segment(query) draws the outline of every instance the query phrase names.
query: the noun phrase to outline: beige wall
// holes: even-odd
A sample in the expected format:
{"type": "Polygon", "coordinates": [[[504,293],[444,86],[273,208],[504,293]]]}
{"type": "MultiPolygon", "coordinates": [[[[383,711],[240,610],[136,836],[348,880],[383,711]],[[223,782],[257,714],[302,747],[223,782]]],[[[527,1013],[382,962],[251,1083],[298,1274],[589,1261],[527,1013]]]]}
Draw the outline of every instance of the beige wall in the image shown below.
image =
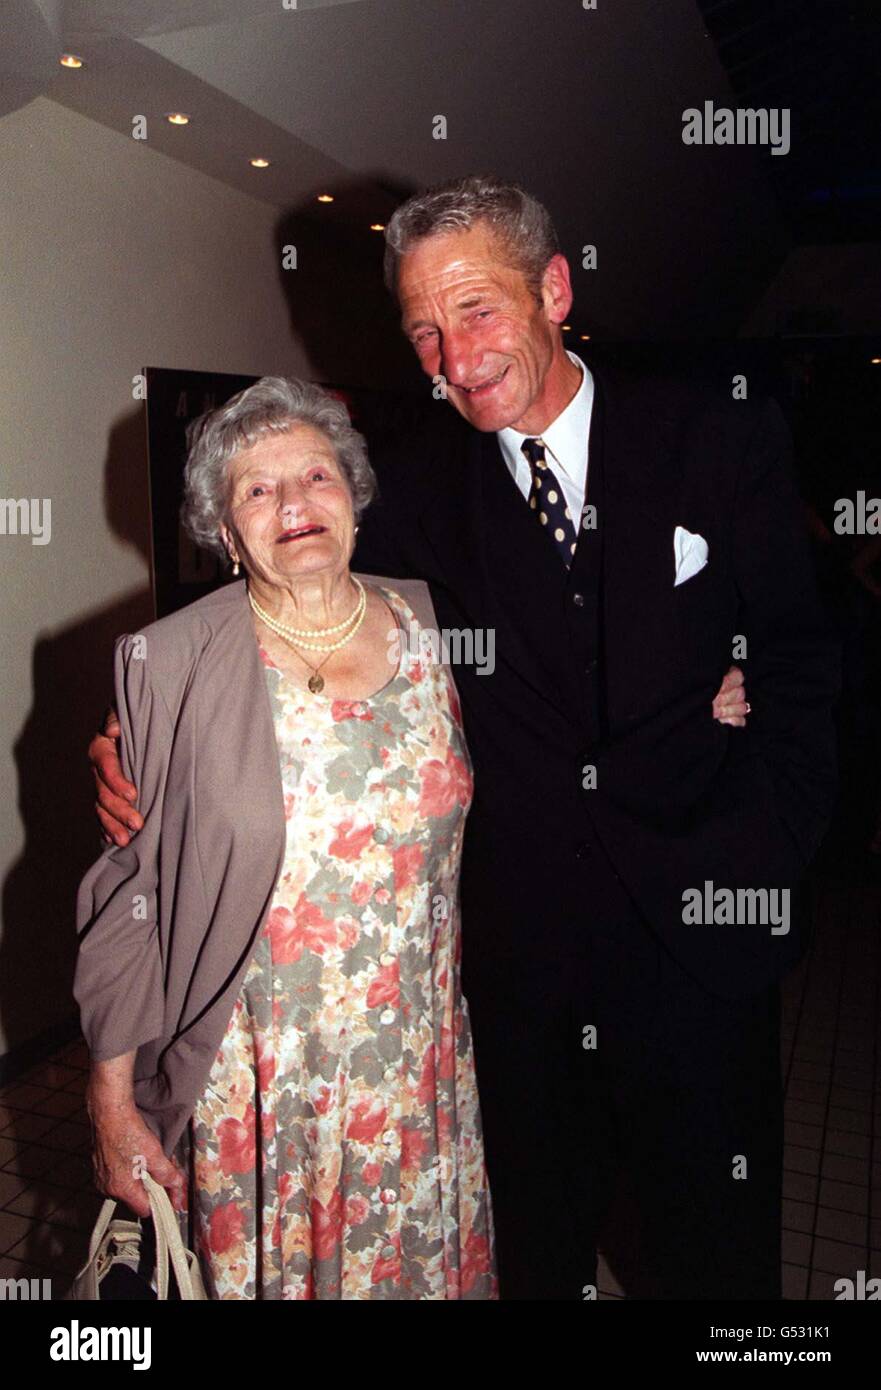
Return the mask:
{"type": "Polygon", "coordinates": [[[132,400],[131,378],[145,365],[251,373],[309,372],[309,363],[292,335],[273,248],[275,210],[43,98],[0,120],[2,163],[0,202],[0,497],[51,498],[51,542],[40,547],[24,536],[0,535],[2,601],[0,681],[0,862],[3,882],[0,945],[0,1055],[68,1015],[74,936],[72,895],[82,870],[99,849],[84,758],[86,740],[109,696],[109,653],[113,636],[147,618],[146,485],[142,406],[132,400]]]}

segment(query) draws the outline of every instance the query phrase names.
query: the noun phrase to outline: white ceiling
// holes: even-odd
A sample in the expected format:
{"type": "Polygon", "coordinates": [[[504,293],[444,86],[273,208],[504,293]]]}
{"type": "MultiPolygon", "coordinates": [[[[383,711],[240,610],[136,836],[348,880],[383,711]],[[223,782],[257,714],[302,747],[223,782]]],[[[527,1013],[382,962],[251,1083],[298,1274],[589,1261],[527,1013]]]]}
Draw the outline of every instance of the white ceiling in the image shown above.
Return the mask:
{"type": "Polygon", "coordinates": [[[5,0],[6,45],[0,76],[16,71],[21,93],[37,82],[48,96],[130,135],[132,114],[151,116],[150,145],[285,210],[304,204],[325,184],[339,193],[332,216],[346,218],[346,187],[354,188],[353,206],[382,220],[404,190],[479,169],[517,178],[546,201],[558,220],[563,246],[574,263],[582,326],[602,326],[619,336],[680,336],[735,327],[787,247],[760,160],[754,150],[682,145],[682,110],[707,100],[736,105],[694,0],[598,0],[597,10],[584,10],[580,0],[299,0],[295,9],[283,9],[283,0],[5,0]],[[57,68],[58,44],[83,53],[88,66],[75,74],[57,68]],[[183,109],[194,117],[191,126],[176,131],[161,119],[170,109],[183,109]],[[590,242],[598,247],[599,269],[582,270],[580,248],[590,242]],[[246,162],[256,152],[272,159],[271,169],[256,175],[246,162]],[[447,120],[447,140],[432,139],[432,120],[442,114],[447,120]]]}
{"type": "MultiPolygon", "coordinates": [[[[136,37],[167,34],[187,29],[223,23],[233,17],[246,24],[259,15],[268,15],[282,8],[283,0],[37,0],[38,5],[48,17],[58,14],[67,33],[105,37],[119,36],[136,37]]],[[[356,0],[295,0],[293,8],[301,11],[357,2],[356,0]]]]}

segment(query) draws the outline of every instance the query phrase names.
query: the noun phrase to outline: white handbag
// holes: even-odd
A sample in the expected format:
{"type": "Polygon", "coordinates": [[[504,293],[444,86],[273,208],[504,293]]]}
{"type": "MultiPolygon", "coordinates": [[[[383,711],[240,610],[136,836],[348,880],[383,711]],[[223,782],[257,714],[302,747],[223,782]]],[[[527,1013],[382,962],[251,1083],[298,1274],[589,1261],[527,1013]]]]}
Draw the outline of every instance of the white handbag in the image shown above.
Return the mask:
{"type": "MultiPolygon", "coordinates": [[[[147,1173],[142,1177],[149,1199],[154,1230],[156,1255],[155,1285],[157,1300],[168,1300],[169,1264],[173,1271],[180,1299],[184,1301],[201,1301],[207,1298],[197,1257],[184,1245],[175,1213],[165,1189],[147,1173]]],[[[138,1268],[143,1230],[141,1221],[112,1218],[118,1201],[109,1197],[104,1203],[91,1235],[88,1258],[82,1269],[76,1276],[68,1296],[72,1300],[100,1300],[101,1284],[115,1264],[124,1264],[134,1271],[138,1268]]],[[[150,1293],[145,1288],[144,1297],[149,1299],[150,1293]]]]}

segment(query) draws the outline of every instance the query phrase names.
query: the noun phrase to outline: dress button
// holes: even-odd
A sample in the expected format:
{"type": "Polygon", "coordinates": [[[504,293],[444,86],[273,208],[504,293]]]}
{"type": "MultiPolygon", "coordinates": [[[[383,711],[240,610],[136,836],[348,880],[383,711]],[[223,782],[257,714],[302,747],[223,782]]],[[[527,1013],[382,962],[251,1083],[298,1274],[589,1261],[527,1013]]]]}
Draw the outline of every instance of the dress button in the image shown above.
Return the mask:
{"type": "Polygon", "coordinates": [[[575,857],[580,860],[585,860],[589,858],[591,853],[591,845],[587,842],[582,842],[575,847],[575,857]]]}
{"type": "Polygon", "coordinates": [[[395,1190],[387,1187],[380,1192],[380,1198],[381,1202],[387,1205],[394,1205],[397,1201],[397,1194],[395,1190]]]}
{"type": "Polygon", "coordinates": [[[384,966],[389,966],[394,964],[396,958],[394,954],[390,952],[383,952],[380,956],[380,964],[384,966]]]}
{"type": "Polygon", "coordinates": [[[384,1009],[380,1015],[380,1022],[387,1025],[392,1023],[395,1021],[396,1015],[395,1010],[389,1007],[389,1008],[384,1009]]]}
{"type": "Polygon", "coordinates": [[[395,1246],[391,1245],[387,1245],[382,1248],[382,1258],[388,1260],[394,1258],[397,1252],[395,1246]]]}
{"type": "Polygon", "coordinates": [[[388,1082],[393,1082],[397,1077],[397,1069],[393,1066],[388,1066],[383,1073],[384,1080],[388,1082]]]}
{"type": "Polygon", "coordinates": [[[573,602],[576,606],[581,607],[584,605],[585,600],[583,594],[579,592],[573,593],[573,602]]]}
{"type": "Polygon", "coordinates": [[[393,1144],[397,1138],[396,1131],[392,1129],[388,1129],[382,1133],[382,1140],[384,1144],[389,1145],[393,1144]]]}
{"type": "Polygon", "coordinates": [[[374,829],[373,836],[375,843],[383,844],[387,843],[390,837],[389,831],[381,826],[379,826],[374,829]]]}
{"type": "Polygon", "coordinates": [[[597,660],[593,660],[589,661],[585,669],[586,674],[590,675],[594,673],[597,667],[597,660]]]}

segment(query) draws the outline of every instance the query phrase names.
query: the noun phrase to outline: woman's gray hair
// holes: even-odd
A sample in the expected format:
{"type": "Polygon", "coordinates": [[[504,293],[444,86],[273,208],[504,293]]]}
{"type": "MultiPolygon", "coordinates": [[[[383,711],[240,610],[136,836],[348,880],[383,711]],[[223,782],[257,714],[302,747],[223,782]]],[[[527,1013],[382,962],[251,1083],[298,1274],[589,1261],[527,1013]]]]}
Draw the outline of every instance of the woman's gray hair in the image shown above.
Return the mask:
{"type": "Polygon", "coordinates": [[[323,388],[303,380],[277,377],[265,377],[233,396],[229,401],[194,420],[187,428],[188,455],[184,472],[184,497],[181,510],[182,525],[197,545],[229,560],[220,533],[220,526],[227,518],[229,495],[228,465],[235,455],[270,434],[283,433],[298,425],[309,425],[321,431],[327,438],[350,490],[356,522],[375,494],[376,483],[363,436],[353,428],[345,405],[323,388]]]}
{"type": "Polygon", "coordinates": [[[542,204],[515,183],[505,182],[492,176],[481,175],[450,181],[413,196],[396,210],[386,228],[384,270],[386,286],[395,292],[400,259],[415,242],[436,234],[469,230],[478,222],[487,222],[499,237],[514,265],[522,271],[533,294],[540,298],[542,279],[548,263],[559,250],[559,242],[550,214],[542,204]]]}

